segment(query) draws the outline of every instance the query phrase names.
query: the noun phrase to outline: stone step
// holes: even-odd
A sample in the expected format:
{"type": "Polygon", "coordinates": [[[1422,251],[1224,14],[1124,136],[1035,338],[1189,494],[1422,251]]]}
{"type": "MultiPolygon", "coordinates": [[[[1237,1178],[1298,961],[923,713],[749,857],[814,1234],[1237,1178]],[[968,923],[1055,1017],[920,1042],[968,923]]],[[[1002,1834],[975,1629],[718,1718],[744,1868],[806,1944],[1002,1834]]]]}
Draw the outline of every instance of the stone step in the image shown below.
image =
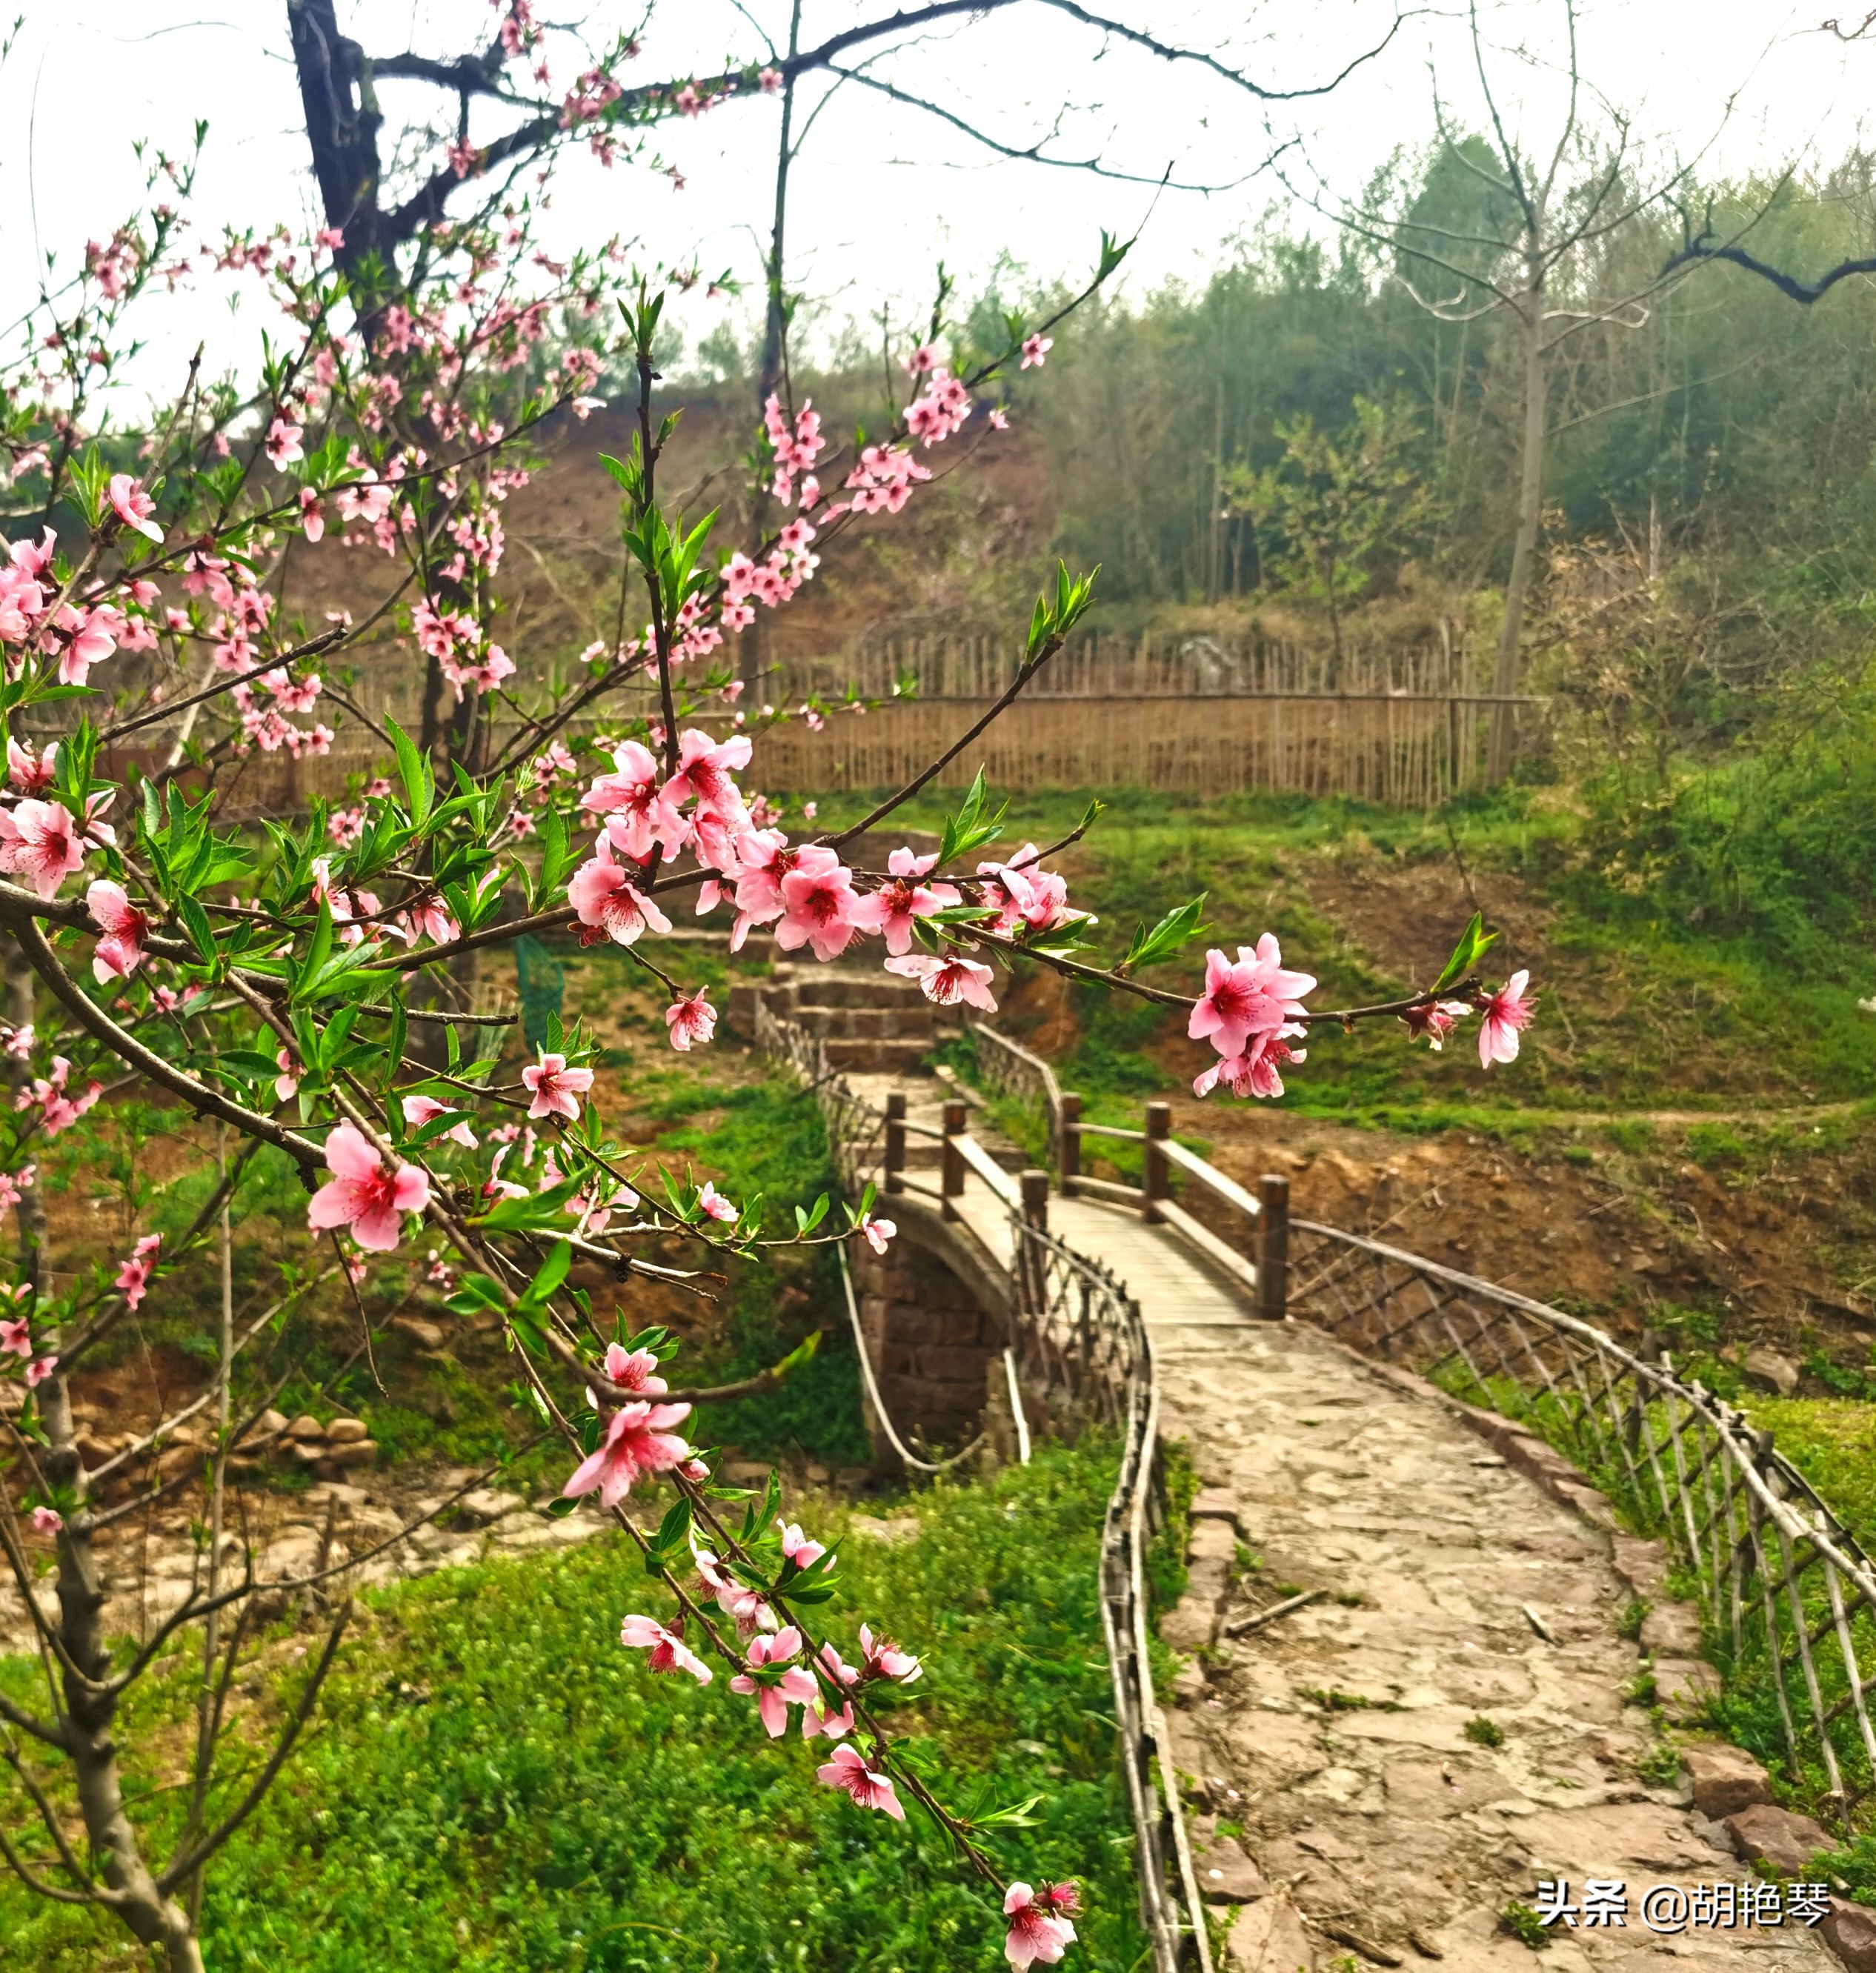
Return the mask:
{"type": "Polygon", "coordinates": [[[928,1039],[874,1037],[830,1036],[825,1042],[827,1061],[831,1068],[904,1073],[915,1070],[932,1045],[928,1039]]]}
{"type": "Polygon", "coordinates": [[[852,1006],[801,1005],[794,1009],[794,1017],[808,1032],[831,1037],[918,1039],[928,1046],[935,1029],[935,1009],[922,998],[910,1004],[895,1006],[852,1006]]]}
{"type": "Polygon", "coordinates": [[[916,982],[881,971],[864,973],[837,971],[830,968],[817,967],[793,971],[787,983],[791,1003],[797,1007],[886,1008],[913,1004],[929,1006],[916,982]]]}

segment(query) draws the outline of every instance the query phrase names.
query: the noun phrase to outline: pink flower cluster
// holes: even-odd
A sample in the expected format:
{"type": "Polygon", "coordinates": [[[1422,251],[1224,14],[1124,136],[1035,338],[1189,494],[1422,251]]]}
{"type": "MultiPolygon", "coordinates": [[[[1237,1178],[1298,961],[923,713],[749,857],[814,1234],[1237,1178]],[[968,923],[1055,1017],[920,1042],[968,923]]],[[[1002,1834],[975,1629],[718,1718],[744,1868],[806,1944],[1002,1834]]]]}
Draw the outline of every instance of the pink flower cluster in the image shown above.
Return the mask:
{"type": "Polygon", "coordinates": [[[75,1098],[66,1093],[72,1064],[63,1055],[54,1056],[50,1077],[37,1078],[16,1094],[14,1108],[21,1111],[37,1105],[41,1110],[41,1125],[49,1138],[74,1126],[98,1101],[103,1094],[103,1085],[94,1080],[75,1098]]]}
{"type": "Polygon", "coordinates": [[[1205,990],[1190,1015],[1187,1032],[1193,1039],[1210,1039],[1221,1059],[1194,1081],[1194,1094],[1203,1098],[1222,1082],[1240,1096],[1275,1097],[1284,1091],[1278,1069],[1285,1061],[1305,1059],[1304,1052],[1292,1050],[1288,1042],[1308,1032],[1294,1017],[1305,1013],[1301,1000],[1318,984],[1315,977],[1283,969],[1278,941],[1265,932],[1254,947],[1241,947],[1235,963],[1216,948],[1207,953],[1205,990]]]}
{"type": "MultiPolygon", "coordinates": [[[[784,506],[793,503],[797,476],[810,474],[827,443],[821,432],[821,419],[808,399],[791,422],[776,395],[771,394],[764,406],[764,429],[774,455],[774,472],[769,489],[784,506]]],[[[814,498],[807,489],[815,483],[810,479],[804,485],[802,504],[804,509],[814,506],[814,498]]]]}
{"type": "MultiPolygon", "coordinates": [[[[30,654],[55,658],[57,682],[80,688],[87,685],[90,668],[108,658],[129,631],[129,619],[114,604],[100,601],[82,607],[72,600],[55,605],[59,585],[51,571],[56,543],[49,527],[38,543],[23,538],[8,545],[5,564],[0,565],[0,659],[8,680],[21,676],[30,654]]],[[[126,488],[141,495],[141,490],[124,475],[126,488]]]]}

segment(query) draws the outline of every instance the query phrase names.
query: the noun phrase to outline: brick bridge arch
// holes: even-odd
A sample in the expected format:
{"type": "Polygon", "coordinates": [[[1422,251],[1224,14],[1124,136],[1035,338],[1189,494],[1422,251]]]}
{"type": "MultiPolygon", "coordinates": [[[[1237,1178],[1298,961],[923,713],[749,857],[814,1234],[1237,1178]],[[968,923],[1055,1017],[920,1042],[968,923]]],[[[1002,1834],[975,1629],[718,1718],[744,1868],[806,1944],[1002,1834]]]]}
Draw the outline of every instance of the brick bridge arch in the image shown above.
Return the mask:
{"type": "MultiPolygon", "coordinates": [[[[852,1265],[864,1345],[882,1400],[896,1431],[915,1445],[955,1452],[984,1428],[987,1404],[994,1415],[1005,1409],[1003,1353],[1013,1333],[1007,1272],[989,1265],[981,1248],[969,1233],[911,1195],[897,1194],[880,1205],[899,1229],[883,1257],[863,1247],[852,1265]]],[[[865,1406],[876,1463],[882,1470],[896,1470],[901,1464],[868,1400],[865,1406]]]]}

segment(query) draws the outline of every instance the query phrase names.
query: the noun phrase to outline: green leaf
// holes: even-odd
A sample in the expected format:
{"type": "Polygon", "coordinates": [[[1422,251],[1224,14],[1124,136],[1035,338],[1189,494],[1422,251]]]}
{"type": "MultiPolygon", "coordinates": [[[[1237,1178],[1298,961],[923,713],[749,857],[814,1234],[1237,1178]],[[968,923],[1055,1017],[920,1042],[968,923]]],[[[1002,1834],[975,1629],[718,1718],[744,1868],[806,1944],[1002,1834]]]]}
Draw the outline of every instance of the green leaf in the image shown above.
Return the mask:
{"type": "Polygon", "coordinates": [[[651,1546],[661,1551],[673,1550],[684,1543],[691,1523],[692,1509],[688,1499],[680,1495],[663,1517],[651,1546]]]}
{"type": "Polygon", "coordinates": [[[435,786],[433,775],[414,743],[396,721],[386,715],[385,725],[391,739],[411,816],[421,828],[428,816],[434,802],[435,786]]]}
{"type": "Polygon", "coordinates": [[[544,1306],[565,1280],[571,1264],[572,1250],[570,1243],[564,1238],[558,1241],[521,1297],[522,1306],[530,1308],[544,1306]]]}
{"type": "Polygon", "coordinates": [[[1196,898],[1172,908],[1152,928],[1138,926],[1117,970],[1125,974],[1173,955],[1189,942],[1212,930],[1200,921],[1208,894],[1202,893],[1196,898]]]}
{"type": "Polygon", "coordinates": [[[1435,994],[1442,992],[1464,978],[1498,935],[1483,932],[1481,914],[1475,912],[1443,970],[1429,991],[1435,994]]]}
{"type": "Polygon", "coordinates": [[[579,1497],[570,1497],[563,1496],[557,1497],[548,1504],[546,1511],[552,1518],[563,1519],[577,1511],[581,1503],[579,1497]]]}
{"type": "Polygon", "coordinates": [[[518,1198],[504,1198],[485,1213],[473,1218],[469,1223],[491,1231],[524,1232],[548,1230],[564,1216],[567,1205],[581,1186],[580,1180],[569,1179],[545,1191],[518,1198]]]}

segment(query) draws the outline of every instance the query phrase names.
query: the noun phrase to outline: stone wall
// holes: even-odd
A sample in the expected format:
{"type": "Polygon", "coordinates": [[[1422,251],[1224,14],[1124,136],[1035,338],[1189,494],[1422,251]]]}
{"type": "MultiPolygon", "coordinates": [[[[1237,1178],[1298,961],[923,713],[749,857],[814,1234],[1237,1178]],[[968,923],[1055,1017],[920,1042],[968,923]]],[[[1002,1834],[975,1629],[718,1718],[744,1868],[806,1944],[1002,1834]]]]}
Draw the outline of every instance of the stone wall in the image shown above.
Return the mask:
{"type": "MultiPolygon", "coordinates": [[[[1000,1359],[1005,1341],[998,1318],[984,1311],[960,1278],[938,1257],[909,1243],[902,1234],[882,1258],[866,1252],[855,1263],[854,1276],[866,1348],[886,1409],[899,1434],[915,1446],[957,1450],[976,1434],[984,1410],[988,1375],[1000,1359]]],[[[899,1463],[868,1405],[868,1425],[879,1466],[889,1470],[899,1463]]]]}

